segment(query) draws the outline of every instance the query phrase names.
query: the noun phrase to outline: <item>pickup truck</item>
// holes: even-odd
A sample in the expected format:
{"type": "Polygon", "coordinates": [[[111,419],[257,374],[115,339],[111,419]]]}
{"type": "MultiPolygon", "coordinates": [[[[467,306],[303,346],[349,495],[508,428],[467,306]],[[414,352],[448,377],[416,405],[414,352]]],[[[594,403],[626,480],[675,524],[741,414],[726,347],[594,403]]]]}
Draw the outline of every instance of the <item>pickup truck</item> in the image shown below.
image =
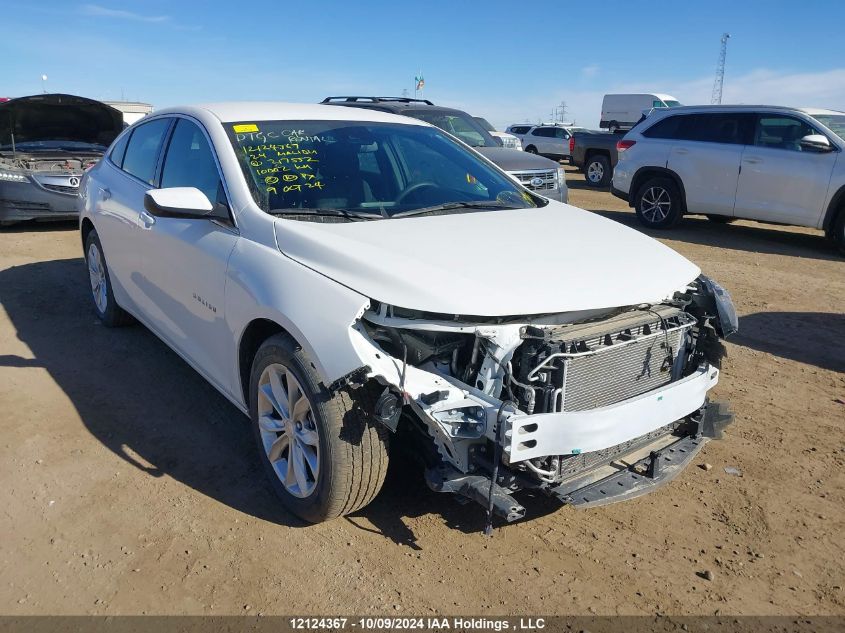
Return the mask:
{"type": "Polygon", "coordinates": [[[585,175],[586,185],[593,187],[608,187],[611,182],[613,171],[618,161],[617,142],[623,138],[623,134],[592,131],[579,131],[572,134],[569,141],[570,149],[570,162],[581,170],[585,175]]]}

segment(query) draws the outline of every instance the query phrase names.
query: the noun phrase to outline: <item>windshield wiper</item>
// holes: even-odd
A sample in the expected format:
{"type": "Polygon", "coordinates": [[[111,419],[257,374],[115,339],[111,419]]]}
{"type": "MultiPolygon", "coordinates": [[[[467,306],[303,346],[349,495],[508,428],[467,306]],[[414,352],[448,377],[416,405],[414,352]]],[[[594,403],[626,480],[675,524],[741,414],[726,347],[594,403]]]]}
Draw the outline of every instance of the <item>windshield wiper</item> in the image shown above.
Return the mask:
{"type": "Polygon", "coordinates": [[[460,202],[453,202],[396,213],[389,216],[392,218],[397,218],[428,214],[434,214],[439,212],[460,209],[515,209],[520,207],[512,207],[499,202],[491,201],[462,201],[460,202]]]}
{"type": "Polygon", "coordinates": [[[360,220],[372,220],[385,218],[382,214],[371,213],[346,209],[303,209],[290,208],[286,209],[274,209],[267,212],[275,216],[310,216],[333,217],[338,217],[347,219],[351,221],[360,220]]]}

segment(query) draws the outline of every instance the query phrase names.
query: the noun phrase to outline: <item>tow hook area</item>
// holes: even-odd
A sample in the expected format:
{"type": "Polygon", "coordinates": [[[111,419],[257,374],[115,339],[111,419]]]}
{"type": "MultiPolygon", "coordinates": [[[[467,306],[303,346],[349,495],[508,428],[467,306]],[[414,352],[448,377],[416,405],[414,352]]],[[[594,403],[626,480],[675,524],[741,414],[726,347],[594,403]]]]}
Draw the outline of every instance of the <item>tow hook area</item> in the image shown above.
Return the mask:
{"type": "Polygon", "coordinates": [[[497,484],[491,482],[491,478],[481,475],[466,475],[448,466],[427,469],[425,475],[427,485],[436,492],[442,492],[453,493],[486,507],[492,495],[492,505],[494,514],[512,522],[525,517],[525,508],[518,503],[506,489],[497,484]]]}
{"type": "MultiPolygon", "coordinates": [[[[582,487],[573,490],[572,484],[565,483],[548,491],[564,503],[581,508],[592,507],[623,501],[646,494],[675,478],[689,463],[710,439],[722,439],[724,428],[733,421],[733,416],[725,402],[709,402],[701,411],[697,420],[698,428],[694,434],[685,436],[672,443],[625,467],[621,466],[618,472],[582,487]]],[[[625,459],[621,457],[613,461],[624,464],[625,459]]]]}

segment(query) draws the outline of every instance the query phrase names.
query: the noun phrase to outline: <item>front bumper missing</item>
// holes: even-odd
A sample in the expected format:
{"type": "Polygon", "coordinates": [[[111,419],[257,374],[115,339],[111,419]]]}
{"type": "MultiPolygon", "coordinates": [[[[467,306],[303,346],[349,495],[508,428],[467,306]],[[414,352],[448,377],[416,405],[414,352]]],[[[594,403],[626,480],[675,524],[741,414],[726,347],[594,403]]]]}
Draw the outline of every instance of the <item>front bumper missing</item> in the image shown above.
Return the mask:
{"type": "MultiPolygon", "coordinates": [[[[732,422],[734,417],[726,403],[713,401],[707,403],[684,421],[679,422],[677,431],[632,446],[631,450],[621,454],[616,453],[605,460],[591,463],[589,467],[556,486],[539,485],[523,476],[503,473],[491,489],[491,477],[478,474],[463,474],[450,467],[444,466],[426,471],[426,479],[430,488],[438,492],[450,492],[486,507],[492,495],[494,513],[510,522],[524,517],[525,509],[511,495],[521,487],[536,487],[565,504],[581,508],[592,507],[629,500],[651,492],[674,479],[694,458],[710,439],[722,439],[724,428],[732,422]]],[[[491,464],[483,463],[484,470],[491,464]]]]}
{"type": "MultiPolygon", "coordinates": [[[[583,478],[566,482],[547,491],[564,503],[581,508],[594,507],[629,500],[648,493],[671,481],[688,466],[704,445],[711,439],[722,439],[724,428],[733,421],[733,416],[725,402],[710,402],[702,409],[702,413],[695,422],[698,427],[693,435],[686,435],[656,450],[646,450],[646,455],[632,460],[627,456],[617,457],[607,466],[617,469],[615,473],[586,484],[583,478]]],[[[639,456],[643,450],[632,453],[639,456]]]]}

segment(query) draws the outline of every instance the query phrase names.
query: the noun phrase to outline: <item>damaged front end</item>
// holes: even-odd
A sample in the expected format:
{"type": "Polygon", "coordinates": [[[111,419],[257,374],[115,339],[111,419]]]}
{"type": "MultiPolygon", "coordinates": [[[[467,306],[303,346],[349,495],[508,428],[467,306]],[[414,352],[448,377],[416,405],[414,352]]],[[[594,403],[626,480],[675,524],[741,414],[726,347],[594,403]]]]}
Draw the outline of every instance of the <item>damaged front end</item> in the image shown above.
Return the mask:
{"type": "Polygon", "coordinates": [[[717,438],[733,418],[723,403],[708,402],[707,392],[717,383],[721,359],[725,352],[722,339],[737,330],[736,315],[727,292],[703,275],[662,303],[540,316],[488,318],[425,313],[374,302],[353,326],[353,345],[366,366],[355,381],[374,391],[372,416],[393,431],[404,424],[413,428],[422,446],[428,484],[433,490],[455,493],[482,504],[510,522],[526,512],[512,494],[526,488],[537,489],[570,505],[587,506],[626,500],[649,491],[681,471],[709,439],[717,438]]]}

